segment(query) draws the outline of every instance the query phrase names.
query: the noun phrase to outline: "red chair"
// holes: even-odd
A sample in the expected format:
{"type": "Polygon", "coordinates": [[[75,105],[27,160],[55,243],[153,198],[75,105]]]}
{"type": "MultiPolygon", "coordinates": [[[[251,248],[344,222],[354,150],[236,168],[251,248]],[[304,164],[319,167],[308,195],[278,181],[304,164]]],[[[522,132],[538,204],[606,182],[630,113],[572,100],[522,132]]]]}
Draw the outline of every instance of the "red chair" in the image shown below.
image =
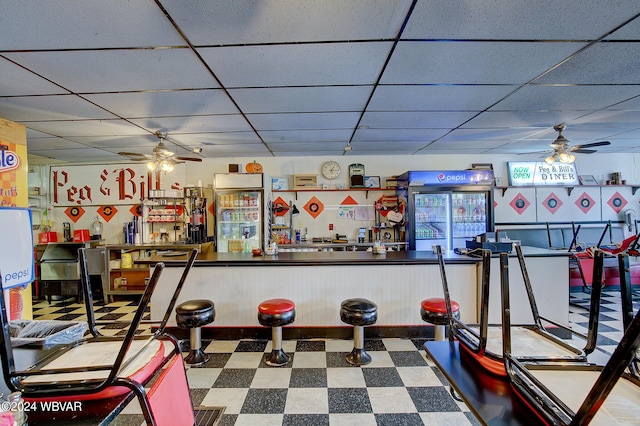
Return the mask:
{"type": "MultiPolygon", "coordinates": [[[[164,319],[153,335],[135,335],[138,329],[153,292],[164,268],[164,263],[157,264],[137,308],[128,330],[124,338],[102,336],[96,328],[85,250],[80,248],[79,253],[82,283],[85,294],[85,303],[91,336],[74,343],[57,348],[33,366],[22,370],[16,369],[8,328],[4,298],[0,298],[0,353],[5,381],[11,390],[21,392],[25,402],[82,402],[82,412],[67,412],[68,416],[93,418],[97,415],[108,414],[114,406],[121,407],[136,395],[148,425],[194,425],[195,418],[179,344],[173,336],[164,333],[164,328],[183,284],[197,254],[195,250],[190,257],[164,319]],[[144,387],[152,379],[156,379],[148,391],[144,387]],[[107,413],[96,413],[104,409],[107,413]]],[[[65,412],[29,413],[29,419],[37,421],[37,415],[55,416],[56,421],[65,422],[65,412]]]]}

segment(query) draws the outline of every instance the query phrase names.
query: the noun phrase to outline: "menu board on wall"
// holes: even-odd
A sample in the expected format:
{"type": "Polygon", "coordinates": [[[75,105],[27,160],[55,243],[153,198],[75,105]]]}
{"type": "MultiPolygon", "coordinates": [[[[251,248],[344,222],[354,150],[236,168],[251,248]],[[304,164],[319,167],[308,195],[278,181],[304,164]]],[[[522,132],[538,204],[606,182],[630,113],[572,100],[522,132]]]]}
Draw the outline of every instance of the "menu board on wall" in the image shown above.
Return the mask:
{"type": "Polygon", "coordinates": [[[569,164],[557,162],[551,165],[544,162],[507,162],[509,185],[514,186],[549,185],[579,185],[578,175],[576,169],[575,163],[569,164]]]}

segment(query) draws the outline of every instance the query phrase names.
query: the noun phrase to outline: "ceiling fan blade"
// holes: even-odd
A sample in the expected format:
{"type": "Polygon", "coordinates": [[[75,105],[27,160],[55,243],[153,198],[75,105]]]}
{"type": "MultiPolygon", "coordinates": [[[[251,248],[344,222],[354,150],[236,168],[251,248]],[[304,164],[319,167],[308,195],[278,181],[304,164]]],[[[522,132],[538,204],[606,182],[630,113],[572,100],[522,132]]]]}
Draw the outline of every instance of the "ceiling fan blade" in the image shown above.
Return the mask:
{"type": "Polygon", "coordinates": [[[173,159],[178,160],[185,161],[202,162],[202,160],[201,158],[187,157],[182,157],[178,156],[180,157],[173,157],[173,159]]]}
{"type": "Polygon", "coordinates": [[[597,152],[597,150],[589,149],[583,149],[579,148],[581,149],[572,149],[571,152],[579,153],[584,154],[591,154],[597,152]]]}
{"type": "Polygon", "coordinates": [[[137,157],[145,159],[152,158],[154,157],[148,155],[148,154],[135,153],[129,152],[118,152],[118,155],[130,157],[137,157]]]}
{"type": "Polygon", "coordinates": [[[545,150],[543,151],[535,151],[531,152],[519,153],[516,155],[522,155],[539,154],[550,154],[554,152],[551,150],[545,150]]]}
{"type": "Polygon", "coordinates": [[[585,144],[577,145],[574,146],[570,149],[573,151],[584,148],[587,148],[601,146],[606,146],[611,144],[611,142],[607,141],[600,141],[598,142],[585,144]]]}

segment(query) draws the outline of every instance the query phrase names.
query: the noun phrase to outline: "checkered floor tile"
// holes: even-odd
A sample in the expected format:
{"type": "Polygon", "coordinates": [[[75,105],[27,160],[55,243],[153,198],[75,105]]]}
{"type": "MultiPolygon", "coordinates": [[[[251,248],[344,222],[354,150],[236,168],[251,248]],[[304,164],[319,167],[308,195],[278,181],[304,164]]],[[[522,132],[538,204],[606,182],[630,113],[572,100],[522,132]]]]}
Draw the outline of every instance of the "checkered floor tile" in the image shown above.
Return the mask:
{"type": "MultiPolygon", "coordinates": [[[[420,339],[366,339],[365,348],[372,357],[371,365],[353,368],[344,358],[353,346],[349,340],[310,340],[284,341],[283,348],[292,358],[285,367],[270,367],[265,364],[265,357],[271,350],[271,342],[262,340],[204,341],[205,351],[211,356],[205,365],[186,369],[194,405],[227,407],[218,425],[387,425],[452,425],[479,424],[467,406],[451,397],[446,379],[426,356],[420,339]]],[[[602,297],[598,346],[605,351],[611,352],[621,337],[620,293],[606,290],[602,297]]],[[[45,319],[87,320],[82,305],[68,301],[49,303],[43,302],[34,305],[34,318],[45,319]]],[[[586,332],[588,317],[589,294],[572,292],[569,312],[570,326],[577,331],[586,332]]],[[[135,302],[122,301],[106,305],[96,304],[97,320],[122,320],[135,309],[135,302]]],[[[138,426],[144,422],[139,408],[134,401],[113,423],[118,426],[138,426]]],[[[120,324],[100,326],[105,334],[121,334],[125,331],[120,324]]],[[[640,309],[640,303],[634,302],[634,310],[640,309]]]]}

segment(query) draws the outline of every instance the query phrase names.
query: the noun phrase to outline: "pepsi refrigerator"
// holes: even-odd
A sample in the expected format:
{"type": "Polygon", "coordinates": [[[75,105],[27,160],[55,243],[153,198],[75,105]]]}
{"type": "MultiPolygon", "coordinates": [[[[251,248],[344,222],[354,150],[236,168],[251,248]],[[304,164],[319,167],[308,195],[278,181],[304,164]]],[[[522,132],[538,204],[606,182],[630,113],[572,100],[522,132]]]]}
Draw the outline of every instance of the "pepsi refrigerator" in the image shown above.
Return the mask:
{"type": "Polygon", "coordinates": [[[431,251],[433,246],[438,245],[447,250],[466,246],[466,241],[477,235],[492,231],[494,226],[493,211],[493,170],[476,170],[416,171],[409,171],[397,177],[399,193],[406,197],[407,203],[405,227],[409,250],[431,251]]]}

